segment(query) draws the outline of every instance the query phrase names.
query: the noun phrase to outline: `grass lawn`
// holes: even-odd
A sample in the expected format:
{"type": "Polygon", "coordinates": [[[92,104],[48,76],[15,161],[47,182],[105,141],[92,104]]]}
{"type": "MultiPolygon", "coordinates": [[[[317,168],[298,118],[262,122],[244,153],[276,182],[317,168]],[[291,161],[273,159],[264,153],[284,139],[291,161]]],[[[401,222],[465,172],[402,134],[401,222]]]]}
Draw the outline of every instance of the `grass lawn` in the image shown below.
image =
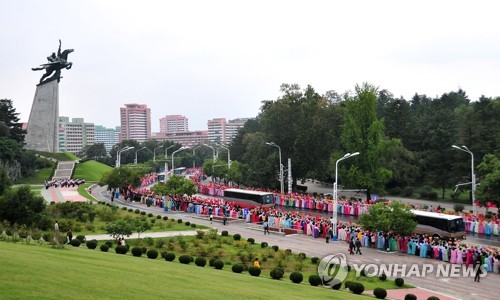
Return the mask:
{"type": "Polygon", "coordinates": [[[33,176],[22,178],[15,182],[17,184],[43,184],[45,180],[50,180],[52,175],[53,167],[50,167],[34,171],[36,172],[34,176],[33,176]]]}
{"type": "Polygon", "coordinates": [[[90,196],[86,189],[90,186],[94,184],[90,183],[86,183],[79,186],[78,186],[77,190],[80,195],[91,201],[96,201],[91,195],[90,196]]]}
{"type": "Polygon", "coordinates": [[[76,168],[74,173],[73,178],[84,179],[91,182],[97,182],[101,180],[103,174],[108,171],[113,169],[111,167],[106,165],[99,162],[92,160],[90,160],[82,163],[76,164],[75,168],[76,168]]]}
{"type": "Polygon", "coordinates": [[[124,255],[115,254],[112,249],[107,254],[98,250],[91,250],[83,246],[76,248],[67,246],[63,249],[54,249],[48,246],[28,245],[0,242],[0,264],[2,268],[0,275],[1,288],[0,299],[93,299],[97,298],[116,299],[201,299],[205,298],[216,299],[268,299],[274,297],[281,299],[356,299],[362,298],[351,293],[318,287],[311,287],[308,283],[294,284],[287,279],[278,281],[260,277],[252,277],[247,273],[235,274],[226,265],[223,270],[216,270],[210,267],[198,267],[193,264],[185,265],[176,262],[167,262],[160,257],[154,260],[144,257],[134,257],[130,254],[124,255]]]}

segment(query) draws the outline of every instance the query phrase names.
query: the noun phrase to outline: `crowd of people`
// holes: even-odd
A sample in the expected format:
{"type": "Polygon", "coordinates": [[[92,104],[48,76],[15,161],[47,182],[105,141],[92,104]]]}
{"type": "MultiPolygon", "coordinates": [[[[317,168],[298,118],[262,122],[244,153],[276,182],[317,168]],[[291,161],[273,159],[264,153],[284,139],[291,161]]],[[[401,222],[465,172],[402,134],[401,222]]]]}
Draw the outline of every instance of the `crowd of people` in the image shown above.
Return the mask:
{"type": "Polygon", "coordinates": [[[49,189],[49,187],[56,187],[54,188],[61,187],[77,187],[80,185],[85,183],[85,179],[54,179],[50,180],[46,180],[44,184],[45,185],[45,189],[49,189]]]}

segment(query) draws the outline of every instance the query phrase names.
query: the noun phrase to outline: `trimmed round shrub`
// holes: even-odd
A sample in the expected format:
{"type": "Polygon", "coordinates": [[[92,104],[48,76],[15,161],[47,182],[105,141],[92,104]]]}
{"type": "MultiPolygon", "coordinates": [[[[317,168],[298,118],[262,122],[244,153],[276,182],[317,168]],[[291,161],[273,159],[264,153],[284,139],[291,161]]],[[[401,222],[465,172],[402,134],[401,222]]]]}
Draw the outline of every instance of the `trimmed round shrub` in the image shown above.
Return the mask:
{"type": "Polygon", "coordinates": [[[248,271],[251,276],[255,276],[256,277],[260,276],[261,272],[261,268],[254,266],[250,266],[248,269],[248,271]]]}
{"type": "Polygon", "coordinates": [[[285,252],[286,255],[291,255],[292,254],[292,250],[290,249],[286,249],[285,252]]]}
{"type": "Polygon", "coordinates": [[[193,223],[189,226],[191,226],[191,228],[196,228],[197,226],[197,225],[193,223]]]}
{"type": "Polygon", "coordinates": [[[249,244],[254,244],[255,243],[255,239],[253,238],[248,238],[247,241],[249,244]]]}
{"type": "Polygon", "coordinates": [[[265,248],[268,247],[268,243],[266,242],[261,242],[261,248],[265,248]]]}
{"type": "Polygon", "coordinates": [[[237,273],[242,273],[244,269],[243,265],[239,264],[236,264],[232,266],[232,272],[237,273]]]}
{"type": "Polygon", "coordinates": [[[200,267],[205,267],[207,263],[207,262],[206,258],[202,257],[197,257],[194,262],[195,262],[196,265],[200,267]]]}
{"type": "Polygon", "coordinates": [[[354,294],[358,294],[358,295],[363,293],[365,289],[364,285],[360,283],[356,282],[352,282],[349,286],[349,288],[354,294]]]}
{"type": "Polygon", "coordinates": [[[284,272],[283,270],[279,268],[275,268],[270,272],[270,276],[272,279],[279,280],[284,277],[284,272]]]}
{"type": "Polygon", "coordinates": [[[189,264],[191,262],[191,258],[193,258],[189,255],[182,255],[180,256],[179,257],[179,262],[183,264],[189,264]]]}
{"type": "Polygon", "coordinates": [[[387,291],[385,289],[381,288],[375,288],[373,291],[374,296],[379,299],[385,299],[387,296],[387,291]]]}
{"type": "Polygon", "coordinates": [[[98,244],[96,240],[89,240],[91,241],[87,241],[86,244],[86,245],[88,249],[96,249],[97,245],[98,244]]]}
{"type": "Polygon", "coordinates": [[[140,212],[140,210],[139,209],[135,209],[134,212],[135,214],[139,214],[140,212]]]}
{"type": "Polygon", "coordinates": [[[190,226],[191,224],[188,220],[186,223],[185,221],[185,226],[190,226]]]}
{"type": "Polygon", "coordinates": [[[353,282],[351,281],[345,281],[344,284],[345,288],[350,289],[350,287],[353,282]]]}
{"type": "Polygon", "coordinates": [[[175,260],[175,254],[171,252],[170,253],[166,253],[164,256],[164,259],[167,261],[171,261],[175,260]]]}
{"type": "Polygon", "coordinates": [[[319,286],[321,283],[321,279],[319,275],[314,274],[309,276],[308,280],[311,286],[319,286]]]}
{"type": "Polygon", "coordinates": [[[317,257],[313,257],[312,256],[311,261],[313,264],[316,264],[321,260],[317,257]]]}
{"type": "Polygon", "coordinates": [[[229,235],[228,231],[225,230],[221,232],[221,236],[228,236],[229,235]]]}
{"type": "Polygon", "coordinates": [[[144,216],[145,214],[146,216],[146,212],[145,211],[141,211],[140,214],[144,216]]]}
{"type": "Polygon", "coordinates": [[[364,277],[366,277],[366,273],[365,269],[363,269],[360,271],[360,275],[364,277]]]}
{"type": "Polygon", "coordinates": [[[157,250],[155,249],[149,249],[146,254],[149,259],[155,259],[157,258],[159,254],[157,250]]]}
{"type": "Polygon", "coordinates": [[[78,235],[77,234],[76,239],[80,241],[80,243],[84,243],[86,240],[85,235],[78,235]]]}
{"type": "Polygon", "coordinates": [[[168,216],[164,216],[163,219],[163,220],[167,221],[165,220],[168,220],[168,216]]]}
{"type": "Polygon", "coordinates": [[[149,212],[148,217],[153,217],[153,215],[154,214],[150,213],[149,212]]]}
{"type": "Polygon", "coordinates": [[[233,240],[237,241],[241,240],[241,235],[239,234],[234,234],[233,236],[233,240]]]}
{"type": "Polygon", "coordinates": [[[100,247],[100,250],[103,252],[108,252],[109,248],[110,247],[106,244],[102,244],[100,247]]]}
{"type": "Polygon", "coordinates": [[[165,259],[165,255],[167,254],[167,251],[161,251],[160,254],[161,258],[165,259]]]}
{"type": "Polygon", "coordinates": [[[275,245],[273,245],[272,248],[276,253],[279,249],[279,246],[275,245]]]}
{"type": "Polygon", "coordinates": [[[157,215],[157,217],[156,217],[158,220],[162,218],[161,215],[157,215]]]}
{"type": "Polygon", "coordinates": [[[127,207],[123,206],[121,209],[123,210],[127,210],[127,207]]]}
{"type": "Polygon", "coordinates": [[[382,281],[386,281],[387,279],[387,275],[384,273],[382,273],[379,277],[380,280],[382,281]]]}
{"type": "Polygon", "coordinates": [[[109,247],[107,248],[111,248],[113,246],[113,242],[109,241],[106,241],[105,244],[109,247]]]}
{"type": "Polygon", "coordinates": [[[126,254],[128,252],[128,248],[125,246],[123,245],[119,245],[115,247],[115,252],[118,254],[126,254]]]}
{"type": "Polygon", "coordinates": [[[298,284],[302,282],[303,281],[303,277],[302,273],[298,272],[292,272],[290,275],[290,279],[293,283],[297,283],[298,284]]]}
{"type": "Polygon", "coordinates": [[[298,254],[298,257],[301,259],[305,259],[307,257],[305,253],[302,252],[298,254]]]}
{"type": "Polygon", "coordinates": [[[214,258],[210,258],[209,261],[209,266],[211,267],[215,266],[213,265],[216,259],[214,258]]]}
{"type": "Polygon", "coordinates": [[[342,282],[338,280],[334,280],[332,283],[331,288],[332,286],[332,289],[336,290],[340,290],[341,286],[342,286],[342,282]]]}
{"type": "Polygon", "coordinates": [[[131,251],[132,255],[136,257],[140,257],[143,253],[141,248],[139,247],[133,247],[131,251]]]}
{"type": "Polygon", "coordinates": [[[406,294],[404,300],[417,300],[417,296],[413,294],[406,294]]]}
{"type": "Polygon", "coordinates": [[[426,299],[428,300],[439,300],[439,298],[435,296],[431,296],[426,299]]]}
{"type": "Polygon", "coordinates": [[[179,225],[180,224],[182,223],[182,219],[178,219],[177,221],[179,225]]]}
{"type": "Polygon", "coordinates": [[[129,211],[127,212],[133,212],[133,209],[131,208],[127,210],[129,211]]]}
{"type": "Polygon", "coordinates": [[[397,278],[395,279],[395,283],[398,287],[402,287],[404,284],[404,279],[402,278],[397,278]]]}
{"type": "Polygon", "coordinates": [[[77,239],[73,239],[70,244],[75,247],[79,247],[81,245],[81,241],[77,239]]]}
{"type": "Polygon", "coordinates": [[[224,262],[222,260],[218,259],[216,259],[213,263],[214,268],[219,270],[223,269],[224,265],[224,262]]]}
{"type": "Polygon", "coordinates": [[[146,254],[148,249],[146,248],[148,247],[141,247],[142,253],[145,254],[146,254]]]}

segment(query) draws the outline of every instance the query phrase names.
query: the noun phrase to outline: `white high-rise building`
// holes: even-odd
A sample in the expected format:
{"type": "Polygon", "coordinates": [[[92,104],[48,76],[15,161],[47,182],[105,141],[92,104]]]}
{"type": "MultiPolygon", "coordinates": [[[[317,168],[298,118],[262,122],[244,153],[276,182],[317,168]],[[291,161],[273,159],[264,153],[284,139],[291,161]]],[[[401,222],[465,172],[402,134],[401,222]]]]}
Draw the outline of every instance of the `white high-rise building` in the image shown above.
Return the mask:
{"type": "Polygon", "coordinates": [[[209,120],[207,124],[208,126],[208,139],[210,142],[223,144],[226,145],[230,144],[240,128],[244,126],[248,118],[241,118],[227,121],[227,123],[225,118],[214,118],[216,119],[209,120]]]}
{"type": "Polygon", "coordinates": [[[95,127],[93,123],[85,123],[83,118],[73,118],[70,122],[69,117],[60,116],[59,119],[59,152],[70,152],[74,154],[78,154],[85,146],[95,144],[95,127]]]}
{"type": "Polygon", "coordinates": [[[119,143],[121,131],[121,127],[117,126],[115,129],[111,128],[105,128],[104,126],[96,125],[95,128],[95,143],[103,143],[107,152],[109,153],[113,146],[119,143]]]}
{"type": "Polygon", "coordinates": [[[151,120],[150,116],[151,112],[147,105],[139,104],[125,104],[125,107],[120,108],[121,132],[121,140],[135,140],[139,142],[143,142],[148,140],[151,135],[151,120]]]}

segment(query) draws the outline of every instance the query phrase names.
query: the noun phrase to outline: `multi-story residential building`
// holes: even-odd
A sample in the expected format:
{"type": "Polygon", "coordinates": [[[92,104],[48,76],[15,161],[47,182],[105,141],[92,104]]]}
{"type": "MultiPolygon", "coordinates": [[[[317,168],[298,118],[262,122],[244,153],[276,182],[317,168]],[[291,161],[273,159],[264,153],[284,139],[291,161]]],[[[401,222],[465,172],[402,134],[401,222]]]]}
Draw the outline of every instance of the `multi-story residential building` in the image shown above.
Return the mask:
{"type": "Polygon", "coordinates": [[[197,145],[199,145],[207,142],[208,135],[208,131],[188,131],[186,132],[168,133],[162,132],[152,133],[151,139],[159,141],[170,141],[181,144],[182,146],[191,148],[197,145]]]}
{"type": "Polygon", "coordinates": [[[135,140],[139,142],[143,142],[149,139],[151,135],[151,114],[150,110],[147,105],[139,104],[125,104],[125,107],[120,108],[121,132],[121,140],[135,140]]]}
{"type": "Polygon", "coordinates": [[[225,118],[214,118],[216,119],[209,120],[207,124],[208,126],[208,140],[213,143],[230,144],[240,128],[243,127],[248,118],[241,118],[227,121],[227,123],[225,118]]]}
{"type": "Polygon", "coordinates": [[[113,146],[119,143],[120,140],[121,128],[122,127],[118,126],[115,129],[111,128],[105,128],[104,126],[96,125],[95,128],[95,143],[103,143],[107,152],[109,153],[113,146]]]}
{"type": "Polygon", "coordinates": [[[74,154],[78,154],[85,146],[95,144],[95,128],[93,123],[85,123],[83,118],[73,118],[70,123],[69,117],[60,116],[59,119],[59,152],[70,152],[74,154]]]}
{"type": "Polygon", "coordinates": [[[189,131],[188,124],[188,120],[185,116],[177,115],[168,115],[160,119],[160,132],[165,133],[170,133],[187,132],[189,131]]]}

